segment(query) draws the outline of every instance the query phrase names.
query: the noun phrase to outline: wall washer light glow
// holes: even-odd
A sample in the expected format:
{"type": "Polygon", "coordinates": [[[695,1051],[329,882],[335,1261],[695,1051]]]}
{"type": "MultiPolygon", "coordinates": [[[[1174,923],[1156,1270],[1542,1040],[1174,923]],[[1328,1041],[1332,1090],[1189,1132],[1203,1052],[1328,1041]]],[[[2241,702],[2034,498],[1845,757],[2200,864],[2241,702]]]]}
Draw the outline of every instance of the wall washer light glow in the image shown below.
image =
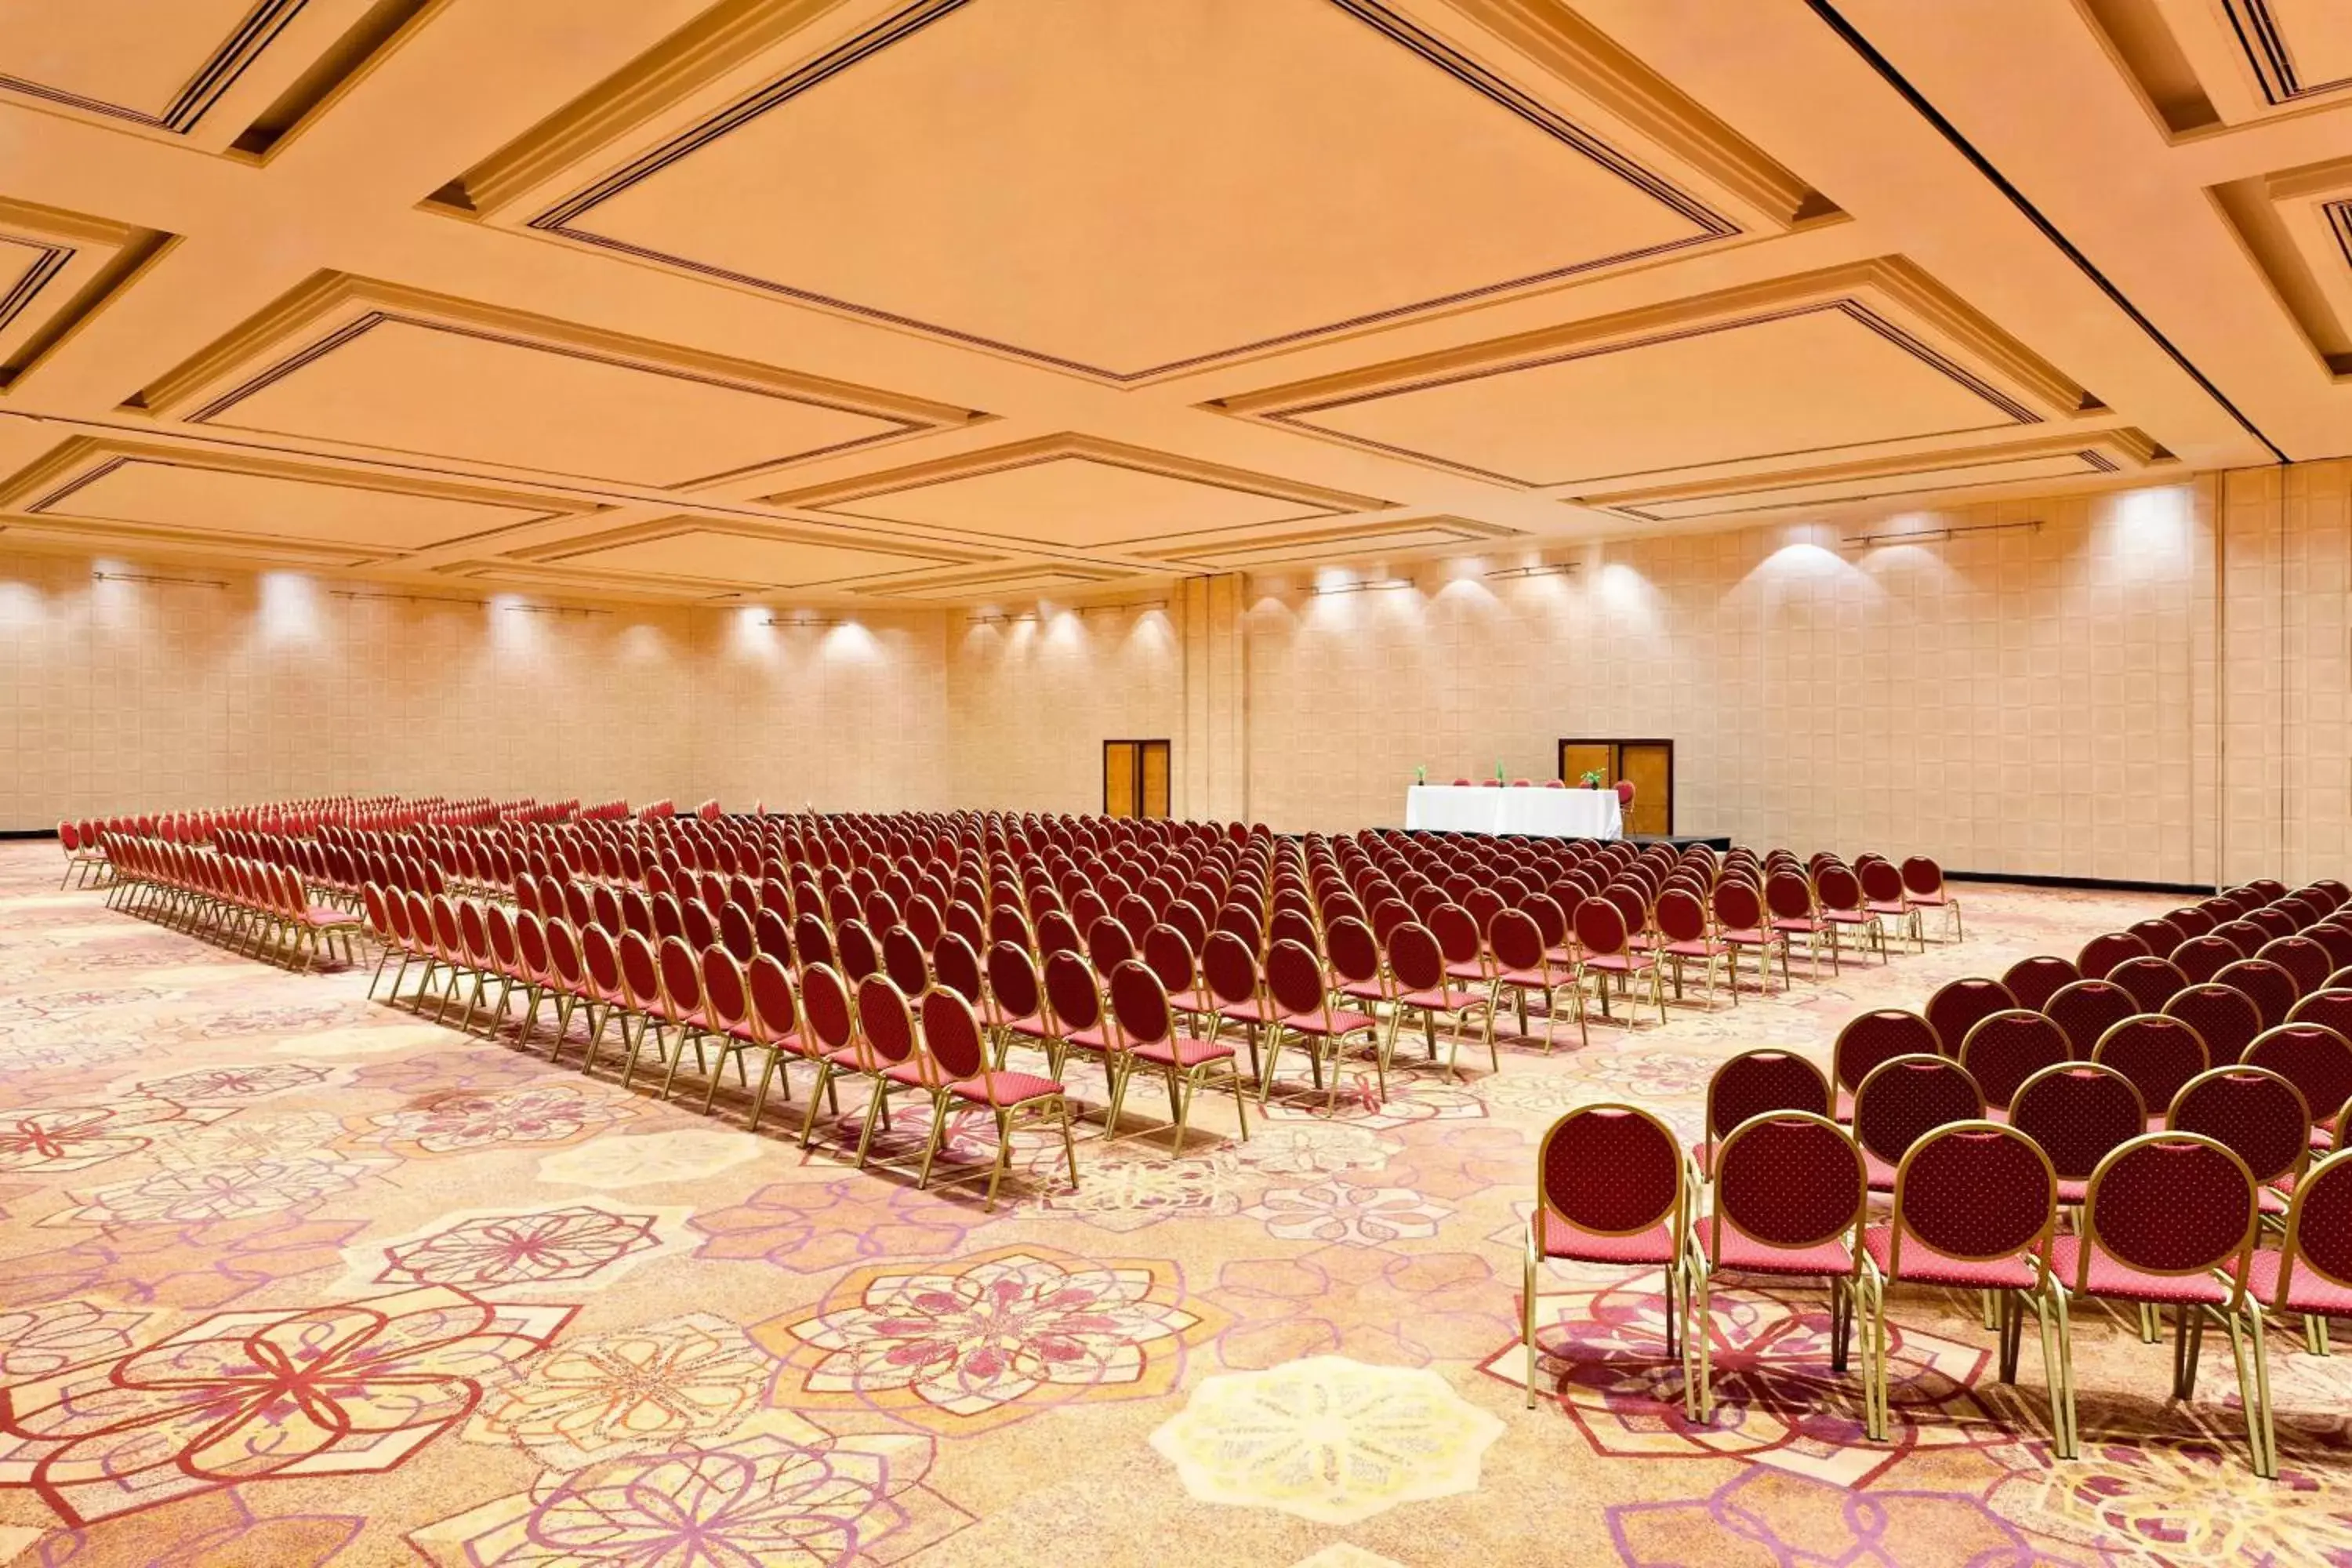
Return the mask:
{"type": "Polygon", "coordinates": [[[310,577],[299,574],[274,572],[262,574],[258,580],[258,627],[262,640],[270,645],[318,641],[322,631],[317,583],[310,577]]]}

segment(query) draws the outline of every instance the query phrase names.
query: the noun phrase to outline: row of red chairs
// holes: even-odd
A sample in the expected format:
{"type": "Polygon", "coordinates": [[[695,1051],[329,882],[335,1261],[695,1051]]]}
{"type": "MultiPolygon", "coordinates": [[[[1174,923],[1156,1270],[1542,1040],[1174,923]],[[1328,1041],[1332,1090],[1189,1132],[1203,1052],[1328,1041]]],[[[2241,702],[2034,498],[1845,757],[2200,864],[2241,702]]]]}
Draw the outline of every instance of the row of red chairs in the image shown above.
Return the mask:
{"type": "Polygon", "coordinates": [[[237,943],[250,939],[254,954],[260,955],[265,942],[275,942],[283,957],[302,953],[309,967],[340,941],[346,963],[357,962],[353,942],[362,923],[345,910],[311,903],[299,878],[283,867],[233,858],[159,839],[140,839],[116,836],[109,838],[114,879],[108,901],[136,913],[152,914],[188,931],[207,931],[237,943]]]}

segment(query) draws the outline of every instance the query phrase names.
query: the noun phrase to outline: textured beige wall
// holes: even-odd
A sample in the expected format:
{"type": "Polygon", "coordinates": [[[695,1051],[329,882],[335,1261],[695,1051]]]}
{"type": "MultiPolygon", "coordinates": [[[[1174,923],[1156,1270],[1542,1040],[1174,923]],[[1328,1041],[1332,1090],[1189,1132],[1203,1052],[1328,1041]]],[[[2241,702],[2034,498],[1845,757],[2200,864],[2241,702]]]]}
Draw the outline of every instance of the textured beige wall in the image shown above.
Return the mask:
{"type": "Polygon", "coordinates": [[[218,589],[96,581],[87,559],[0,554],[0,826],[45,826],[60,816],[354,789],[765,800],[772,806],[1098,808],[1103,738],[1170,737],[1179,812],[1330,829],[1398,821],[1411,773],[1549,775],[1561,735],[1667,735],[1677,742],[1679,827],[1796,847],[1932,852],[1955,868],[2174,881],[2352,874],[2352,462],[2228,473],[2153,489],[1894,516],[1868,525],[1775,527],[1589,547],[1569,577],[1489,579],[1504,558],[1425,563],[1410,590],[1314,595],[1311,579],[1197,579],[1168,589],[1165,602],[985,624],[957,611],[863,616],[840,626],[766,626],[767,611],[614,607],[594,616],[388,599],[368,585],[165,566],[120,569],[221,581],[218,589]],[[1843,535],[2034,521],[2041,527],[1870,549],[1842,548],[1843,535]]]}
{"type": "Polygon", "coordinates": [[[0,827],[51,826],[59,817],[349,791],[698,798],[854,807],[949,802],[941,619],[936,613],[872,616],[842,627],[763,626],[766,612],[612,606],[596,613],[532,613],[484,604],[395,597],[383,588],[280,573],[257,576],[205,568],[107,563],[111,571],[219,583],[220,586],[97,580],[88,558],[0,553],[0,827]]]}
{"type": "Polygon", "coordinates": [[[2200,863],[2192,672],[2210,637],[2212,533],[2203,487],[2187,485],[2120,495],[2022,502],[1861,525],[1786,527],[1609,544],[1580,552],[1573,575],[1490,580],[1502,560],[1449,562],[1418,574],[1414,590],[1323,595],[1265,584],[1249,610],[1254,812],[1278,825],[1316,827],[1395,818],[1416,763],[1436,779],[1492,774],[1552,777],[1561,736],[1671,737],[1676,743],[1677,828],[1811,849],[1926,851],[1956,868],[2189,881],[2200,863]],[[2033,522],[2041,527],[1866,549],[1842,546],[1853,533],[2033,522]]]}

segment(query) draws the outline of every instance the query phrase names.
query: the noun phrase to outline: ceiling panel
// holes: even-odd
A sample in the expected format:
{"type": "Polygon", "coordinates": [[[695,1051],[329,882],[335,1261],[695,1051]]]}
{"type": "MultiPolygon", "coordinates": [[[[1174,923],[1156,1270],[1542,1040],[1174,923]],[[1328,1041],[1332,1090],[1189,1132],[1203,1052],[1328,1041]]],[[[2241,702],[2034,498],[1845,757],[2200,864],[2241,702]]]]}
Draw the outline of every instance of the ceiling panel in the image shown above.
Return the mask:
{"type": "Polygon", "coordinates": [[[522,504],[504,505],[279,475],[239,472],[157,457],[112,460],[25,507],[34,515],[79,518],[189,530],[345,542],[386,551],[414,550],[524,523],[549,515],[548,508],[522,504]]]}
{"type": "Polygon", "coordinates": [[[1733,234],[1731,222],[1374,0],[926,0],[692,127],[535,219],[535,226],[625,252],[1112,379],[1138,379],[1258,347],[1700,246],[1733,234]]]}
{"type": "Polygon", "coordinates": [[[178,0],[161,5],[150,0],[16,0],[0,6],[0,86],[168,129],[185,130],[305,3],[297,0],[178,0]]]}
{"type": "Polygon", "coordinates": [[[1110,547],[1386,507],[1386,501],[1091,438],[1063,434],[776,497],[778,502],[831,514],[930,526],[1033,543],[1075,547],[1110,547]]]}
{"type": "Polygon", "coordinates": [[[1454,520],[1427,520],[1358,529],[1322,531],[1255,542],[1222,541],[1158,553],[1174,564],[1214,572],[1247,570],[1266,566],[1347,559],[1361,559],[1452,547],[1471,542],[1504,537],[1510,531],[1454,520]]]}
{"type": "Polygon", "coordinates": [[[742,533],[716,528],[688,527],[661,535],[582,550],[567,550],[544,557],[574,567],[758,586],[798,588],[845,584],[950,564],[955,557],[870,549],[817,541],[742,533]]]}

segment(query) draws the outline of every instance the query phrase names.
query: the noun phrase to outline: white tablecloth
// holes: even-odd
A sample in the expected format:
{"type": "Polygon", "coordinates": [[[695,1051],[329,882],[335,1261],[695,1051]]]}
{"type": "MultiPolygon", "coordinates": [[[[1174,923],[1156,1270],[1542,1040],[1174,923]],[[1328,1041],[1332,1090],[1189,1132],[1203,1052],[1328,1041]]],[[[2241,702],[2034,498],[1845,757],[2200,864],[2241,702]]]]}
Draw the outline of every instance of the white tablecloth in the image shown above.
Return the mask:
{"type": "Polygon", "coordinates": [[[1621,805],[1615,791],[1576,788],[1415,785],[1409,788],[1406,807],[1407,828],[1519,834],[1613,839],[1622,835],[1621,805]]]}

